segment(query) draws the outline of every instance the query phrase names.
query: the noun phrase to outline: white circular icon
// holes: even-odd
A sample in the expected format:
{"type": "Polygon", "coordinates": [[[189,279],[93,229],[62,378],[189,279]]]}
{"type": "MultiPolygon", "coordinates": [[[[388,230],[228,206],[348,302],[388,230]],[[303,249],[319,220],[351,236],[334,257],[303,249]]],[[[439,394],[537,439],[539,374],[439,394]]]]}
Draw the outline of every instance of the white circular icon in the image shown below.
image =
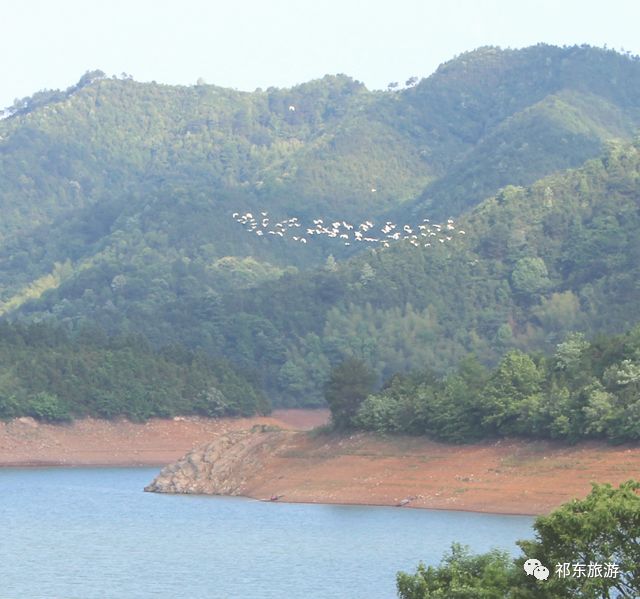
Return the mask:
{"type": "Polygon", "coordinates": [[[535,559],[529,559],[524,562],[523,567],[528,576],[534,574],[534,570],[537,568],[542,566],[541,562],[539,560],[535,559]]]}
{"type": "Polygon", "coordinates": [[[537,580],[546,580],[549,576],[549,569],[544,566],[541,565],[536,567],[533,571],[533,574],[537,580]]]}

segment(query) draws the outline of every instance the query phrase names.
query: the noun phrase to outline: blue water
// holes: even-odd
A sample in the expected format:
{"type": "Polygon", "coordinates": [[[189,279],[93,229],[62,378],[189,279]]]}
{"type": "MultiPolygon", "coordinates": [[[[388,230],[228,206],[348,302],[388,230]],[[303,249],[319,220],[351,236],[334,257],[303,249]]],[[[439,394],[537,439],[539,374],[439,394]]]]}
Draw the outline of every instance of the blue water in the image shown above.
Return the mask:
{"type": "Polygon", "coordinates": [[[420,560],[428,564],[437,564],[453,540],[464,542],[480,553],[496,546],[518,554],[514,540],[531,537],[533,518],[390,508],[283,504],[232,498],[158,495],[141,492],[158,470],[143,468],[79,469],[0,469],[0,599],[395,599],[395,575],[398,570],[413,571],[420,560]]]}

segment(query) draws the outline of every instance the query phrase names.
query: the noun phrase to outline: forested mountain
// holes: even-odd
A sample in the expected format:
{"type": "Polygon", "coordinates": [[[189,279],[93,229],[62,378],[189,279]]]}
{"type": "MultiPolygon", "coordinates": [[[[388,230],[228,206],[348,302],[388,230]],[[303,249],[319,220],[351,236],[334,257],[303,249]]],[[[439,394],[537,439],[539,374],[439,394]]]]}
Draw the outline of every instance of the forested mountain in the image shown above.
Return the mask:
{"type": "Polygon", "coordinates": [[[637,322],[640,303],[640,144],[611,146],[603,157],[589,162],[582,168],[546,178],[527,188],[509,186],[459,221],[457,233],[449,243],[417,248],[407,241],[341,263],[298,275],[286,275],[277,281],[225,297],[213,325],[227,344],[225,354],[246,367],[259,365],[267,385],[300,400],[320,399],[319,390],[331,366],[352,355],[362,359],[384,380],[399,370],[428,367],[444,372],[471,351],[488,363],[494,363],[508,349],[549,350],[570,331],[617,332],[630,328],[637,322]],[[248,336],[252,330],[256,344],[236,342],[248,336]]]}
{"type": "MultiPolygon", "coordinates": [[[[638,61],[618,54],[585,47],[561,48],[539,45],[528,49],[501,51],[489,48],[466,54],[442,66],[434,75],[406,93],[408,102],[423,114],[434,115],[459,144],[441,176],[432,181],[416,201],[414,210],[427,208],[442,219],[471,207],[508,184],[526,185],[554,171],[575,166],[598,153],[604,139],[628,137],[640,124],[638,61]]],[[[430,138],[436,135],[437,128],[432,125],[430,138]]]]}
{"type": "Polygon", "coordinates": [[[141,332],[157,348],[177,342],[228,359],[253,376],[278,403],[317,404],[330,367],[349,355],[364,358],[383,380],[397,371],[426,366],[445,371],[471,350],[493,363],[507,348],[542,349],[553,346],[567,330],[618,331],[631,325],[638,302],[638,146],[629,144],[640,122],[640,60],[608,51],[585,47],[559,48],[541,45],[523,50],[482,49],[459,56],[416,85],[399,91],[375,92],[341,74],[291,88],[239,92],[202,84],[186,87],[146,84],[90,73],[66,92],[44,92],[18,102],[0,125],[0,316],[9,319],[50,319],[76,329],[91,323],[111,334],[141,332]],[[236,211],[268,212],[275,217],[415,221],[461,215],[452,242],[419,248],[404,242],[362,253],[326,238],[304,246],[273,237],[253,235],[230,217],[236,211]],[[569,174],[552,174],[604,153],[603,157],[569,174]]]}

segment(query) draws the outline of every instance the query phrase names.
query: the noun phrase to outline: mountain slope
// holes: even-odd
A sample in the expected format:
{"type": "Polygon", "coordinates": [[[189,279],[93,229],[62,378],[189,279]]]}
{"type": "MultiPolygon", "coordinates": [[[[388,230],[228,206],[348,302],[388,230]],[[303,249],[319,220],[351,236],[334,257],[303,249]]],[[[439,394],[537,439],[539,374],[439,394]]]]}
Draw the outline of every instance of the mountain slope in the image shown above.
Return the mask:
{"type": "Polygon", "coordinates": [[[247,293],[236,294],[225,303],[228,321],[222,328],[225,338],[234,340],[224,350],[240,364],[260,364],[267,383],[298,401],[316,397],[331,365],[352,354],[368,362],[383,379],[402,369],[430,367],[439,371],[447,370],[470,350],[492,364],[505,350],[514,347],[530,350],[548,350],[569,331],[578,330],[591,334],[622,331],[636,324],[640,297],[640,153],[637,145],[612,145],[604,158],[588,162],[583,168],[543,179],[529,188],[508,187],[485,202],[457,224],[466,232],[445,243],[419,249],[406,242],[351,260],[338,267],[282,278],[276,283],[267,283],[247,293]],[[268,353],[248,350],[236,343],[242,326],[261,332],[273,347],[268,353]]]}
{"type": "Polygon", "coordinates": [[[14,114],[0,123],[0,316],[10,319],[53,319],[74,328],[95,323],[110,333],[142,332],[155,345],[181,343],[229,358],[254,374],[282,402],[319,402],[319,390],[331,365],[350,353],[362,356],[384,377],[399,369],[427,364],[442,371],[472,349],[492,360],[506,347],[544,348],[569,328],[616,331],[629,324],[628,311],[636,306],[635,263],[636,146],[613,145],[606,157],[575,173],[532,182],[598,155],[609,139],[630,139],[640,122],[640,62],[636,59],[588,47],[557,48],[541,45],[517,51],[483,48],[451,60],[417,86],[398,92],[371,92],[345,75],[328,77],[292,88],[243,93],[206,85],[176,87],[112,79],[91,73],[68,91],[39,94],[16,105],[14,114]],[[387,220],[389,213],[400,223],[460,214],[468,235],[429,249],[400,244],[342,262],[361,248],[324,238],[305,245],[266,235],[258,237],[233,221],[232,212],[269,212],[270,218],[387,220]],[[503,186],[533,184],[530,189],[508,188],[468,213],[503,186]]]}
{"type": "Polygon", "coordinates": [[[226,217],[236,210],[269,211],[274,217],[375,218],[390,210],[395,217],[428,213],[440,219],[464,211],[507,184],[529,184],[546,174],[577,165],[600,152],[604,139],[630,138],[640,122],[640,62],[613,52],[586,47],[559,48],[541,45],[517,51],[483,48],[451,60],[417,86],[397,92],[372,92],[345,76],[327,77],[289,89],[244,93],[208,85],[179,87],[110,79],[90,72],[66,92],[42,92],[17,104],[14,116],[0,121],[0,298],[6,301],[69,260],[77,270],[100,260],[101,250],[114,251],[123,238],[142,249],[128,252],[136,257],[166,232],[170,246],[158,250],[169,261],[174,250],[183,258],[209,261],[230,255],[256,255],[279,266],[316,264],[332,253],[339,257],[345,252],[316,243],[304,252],[285,246],[267,246],[231,227],[226,217]]]}
{"type": "MultiPolygon", "coordinates": [[[[228,285],[225,292],[194,294],[201,265],[178,261],[171,265],[182,288],[172,290],[171,301],[161,279],[139,280],[128,274],[115,276],[106,292],[100,290],[97,269],[88,269],[38,301],[24,304],[23,315],[38,318],[54,315],[63,320],[90,318],[108,330],[139,330],[156,343],[180,342],[223,355],[260,381],[278,403],[301,404],[321,403],[321,389],[331,366],[350,355],[361,357],[375,369],[381,380],[398,371],[427,366],[439,371],[447,370],[471,350],[491,364],[507,349],[546,350],[559,341],[568,331],[579,330],[589,333],[622,331],[635,324],[640,295],[640,145],[611,144],[603,158],[591,161],[582,168],[546,178],[527,188],[507,187],[456,224],[449,241],[416,248],[407,240],[340,263],[301,273],[293,271],[268,274],[273,280],[255,284],[244,290],[228,285]]],[[[114,271],[100,272],[107,282],[114,271]]],[[[250,271],[252,265],[235,264],[250,271]]],[[[115,255],[112,269],[120,263],[115,255]]]]}
{"type": "Polygon", "coordinates": [[[500,51],[494,48],[485,48],[465,54],[439,68],[435,74],[407,93],[407,100],[415,110],[430,116],[422,125],[426,139],[435,139],[434,145],[423,150],[430,155],[444,155],[439,131],[447,126],[458,145],[443,176],[433,181],[415,202],[413,213],[428,211],[438,219],[459,214],[508,184],[525,185],[555,171],[578,166],[586,159],[599,154],[603,140],[628,138],[640,125],[639,82],[640,62],[610,51],[595,50],[586,46],[558,48],[541,44],[527,49],[500,51]]]}

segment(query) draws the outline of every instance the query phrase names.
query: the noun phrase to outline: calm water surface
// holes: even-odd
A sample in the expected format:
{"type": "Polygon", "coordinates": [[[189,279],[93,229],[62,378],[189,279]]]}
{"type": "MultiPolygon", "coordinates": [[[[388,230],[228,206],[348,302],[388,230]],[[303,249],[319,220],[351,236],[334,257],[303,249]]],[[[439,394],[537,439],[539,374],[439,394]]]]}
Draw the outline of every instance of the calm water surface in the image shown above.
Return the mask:
{"type": "Polygon", "coordinates": [[[419,561],[435,565],[454,540],[462,541],[478,552],[498,547],[517,553],[514,540],[531,537],[533,518],[408,509],[284,504],[233,498],[157,495],[141,492],[158,470],[143,468],[108,469],[0,469],[0,599],[395,599],[395,575],[398,570],[413,571],[419,561]]]}

